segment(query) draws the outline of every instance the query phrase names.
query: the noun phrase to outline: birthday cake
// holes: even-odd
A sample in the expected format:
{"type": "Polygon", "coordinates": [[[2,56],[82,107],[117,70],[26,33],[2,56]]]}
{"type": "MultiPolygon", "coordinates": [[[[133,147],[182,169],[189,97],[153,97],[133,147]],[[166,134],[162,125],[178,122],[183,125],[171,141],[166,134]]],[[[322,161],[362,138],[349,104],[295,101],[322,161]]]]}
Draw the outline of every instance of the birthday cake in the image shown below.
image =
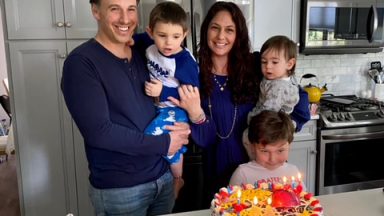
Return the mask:
{"type": "Polygon", "coordinates": [[[305,192],[300,184],[293,187],[289,184],[278,183],[274,184],[266,183],[259,184],[255,183],[254,185],[250,184],[239,186],[229,186],[225,188],[221,188],[214,198],[211,203],[212,216],[323,216],[323,210],[318,200],[310,193],[305,192]]]}

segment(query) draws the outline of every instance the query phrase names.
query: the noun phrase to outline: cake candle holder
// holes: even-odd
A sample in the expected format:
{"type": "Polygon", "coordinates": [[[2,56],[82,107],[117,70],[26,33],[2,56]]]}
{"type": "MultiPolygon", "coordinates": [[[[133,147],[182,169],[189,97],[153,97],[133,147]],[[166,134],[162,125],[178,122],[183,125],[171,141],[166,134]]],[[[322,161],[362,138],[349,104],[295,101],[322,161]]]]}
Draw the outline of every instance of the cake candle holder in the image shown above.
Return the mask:
{"type": "Polygon", "coordinates": [[[295,177],[293,175],[291,178],[291,185],[293,186],[291,186],[293,190],[295,189],[296,185],[295,177]]]}

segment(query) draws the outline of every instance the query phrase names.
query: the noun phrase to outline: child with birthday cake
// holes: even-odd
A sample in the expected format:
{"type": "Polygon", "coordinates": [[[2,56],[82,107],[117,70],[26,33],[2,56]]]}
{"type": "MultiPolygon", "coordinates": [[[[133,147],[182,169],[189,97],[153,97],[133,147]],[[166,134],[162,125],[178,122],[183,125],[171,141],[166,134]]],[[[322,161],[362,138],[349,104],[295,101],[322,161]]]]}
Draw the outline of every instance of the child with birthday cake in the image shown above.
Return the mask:
{"type": "Polygon", "coordinates": [[[264,110],[250,120],[248,137],[251,144],[255,155],[255,159],[238,167],[233,174],[230,181],[230,186],[223,188],[216,194],[211,204],[212,211],[212,215],[231,215],[273,216],[277,216],[281,215],[290,216],[306,215],[310,216],[323,215],[322,208],[317,199],[312,196],[312,194],[305,192],[305,186],[301,180],[301,176],[297,167],[286,162],[288,158],[290,144],[293,140],[294,127],[289,116],[283,112],[264,110]]]}

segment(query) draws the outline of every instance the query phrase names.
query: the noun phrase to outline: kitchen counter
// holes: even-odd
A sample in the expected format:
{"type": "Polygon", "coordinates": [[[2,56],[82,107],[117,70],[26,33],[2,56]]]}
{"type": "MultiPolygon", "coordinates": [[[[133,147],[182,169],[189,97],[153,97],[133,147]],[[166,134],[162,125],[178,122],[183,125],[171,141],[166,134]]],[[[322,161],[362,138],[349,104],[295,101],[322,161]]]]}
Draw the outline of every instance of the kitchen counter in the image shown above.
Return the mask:
{"type": "MultiPolygon", "coordinates": [[[[317,197],[324,209],[324,216],[361,216],[365,215],[370,216],[384,216],[384,195],[383,188],[378,188],[376,189],[365,190],[350,192],[318,196],[317,197]]],[[[211,210],[199,210],[201,211],[196,211],[181,213],[170,214],[167,216],[210,216],[211,210]]]]}

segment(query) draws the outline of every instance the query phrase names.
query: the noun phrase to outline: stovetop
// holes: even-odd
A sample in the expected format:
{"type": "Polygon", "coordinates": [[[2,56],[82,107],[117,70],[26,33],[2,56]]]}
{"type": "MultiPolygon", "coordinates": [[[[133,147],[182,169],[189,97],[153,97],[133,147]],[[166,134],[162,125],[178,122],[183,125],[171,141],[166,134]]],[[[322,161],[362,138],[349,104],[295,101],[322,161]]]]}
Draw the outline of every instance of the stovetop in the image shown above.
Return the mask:
{"type": "Polygon", "coordinates": [[[366,126],[378,124],[384,124],[384,103],[379,101],[363,98],[358,97],[354,95],[345,95],[343,96],[330,96],[322,97],[320,104],[320,115],[322,122],[322,127],[328,128],[345,127],[361,126],[366,125],[366,126]]]}

